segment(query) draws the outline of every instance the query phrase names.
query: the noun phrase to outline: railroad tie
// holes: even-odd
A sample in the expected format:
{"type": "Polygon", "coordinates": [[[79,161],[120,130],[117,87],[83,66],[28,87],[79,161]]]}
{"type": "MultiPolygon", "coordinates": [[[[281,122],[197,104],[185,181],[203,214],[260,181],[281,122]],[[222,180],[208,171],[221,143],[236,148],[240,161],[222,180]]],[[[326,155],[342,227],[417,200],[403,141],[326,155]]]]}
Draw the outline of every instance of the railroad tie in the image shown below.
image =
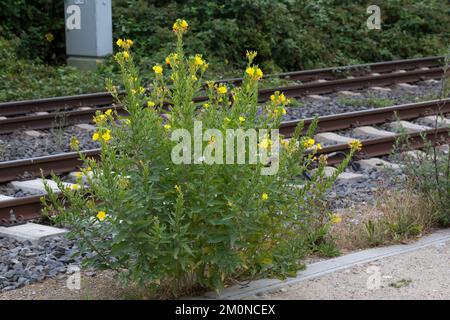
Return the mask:
{"type": "Polygon", "coordinates": [[[431,129],[431,127],[415,124],[408,121],[397,121],[389,123],[389,127],[393,130],[397,132],[404,130],[408,133],[418,132],[420,131],[427,130],[431,129]]]}
{"type": "Polygon", "coordinates": [[[324,143],[334,143],[343,144],[348,143],[356,139],[350,138],[345,136],[339,135],[335,133],[331,132],[324,132],[315,135],[314,138],[317,142],[324,143]]]}
{"type": "Polygon", "coordinates": [[[338,94],[349,96],[361,96],[361,93],[357,92],[350,91],[344,90],[343,91],[339,91],[338,94]]]}
{"type": "Polygon", "coordinates": [[[358,127],[354,129],[353,128],[353,133],[358,136],[365,136],[373,138],[381,138],[393,136],[397,135],[393,132],[384,130],[381,130],[371,126],[365,126],[361,127],[358,127]]]}
{"type": "MultiPolygon", "coordinates": [[[[337,179],[339,182],[346,183],[355,183],[360,181],[365,177],[363,174],[348,172],[342,172],[342,173],[338,175],[337,179]]],[[[324,168],[324,173],[325,177],[331,177],[337,170],[335,167],[327,166],[325,167],[324,168]]],[[[316,168],[314,171],[313,169],[313,174],[317,170],[316,168]]]]}
{"type": "Polygon", "coordinates": [[[14,199],[14,197],[7,196],[3,195],[0,195],[0,202],[6,201],[14,199]]]}
{"type": "Polygon", "coordinates": [[[413,85],[408,83],[400,83],[396,85],[402,88],[409,89],[417,88],[418,87],[417,85],[413,85]]]}
{"type": "Polygon", "coordinates": [[[436,123],[438,127],[443,127],[450,126],[450,119],[441,116],[433,115],[431,116],[429,116],[418,119],[418,122],[426,126],[433,127],[437,126],[436,125],[436,123]]]}
{"type": "MultiPolygon", "coordinates": [[[[12,181],[11,184],[14,188],[18,190],[22,190],[23,192],[38,193],[43,193],[45,194],[46,192],[44,184],[44,180],[40,178],[37,179],[25,181],[12,181]]],[[[45,180],[50,188],[55,192],[59,192],[60,190],[55,182],[51,180],[45,179],[45,180]]],[[[71,183],[62,183],[67,187],[71,188],[75,185],[71,183]]]]}
{"type": "Polygon", "coordinates": [[[385,169],[389,168],[391,169],[398,170],[401,168],[400,165],[393,163],[377,158],[368,158],[370,159],[365,159],[357,161],[356,163],[359,164],[360,168],[364,170],[368,170],[377,169],[375,170],[381,169],[385,169]]]}

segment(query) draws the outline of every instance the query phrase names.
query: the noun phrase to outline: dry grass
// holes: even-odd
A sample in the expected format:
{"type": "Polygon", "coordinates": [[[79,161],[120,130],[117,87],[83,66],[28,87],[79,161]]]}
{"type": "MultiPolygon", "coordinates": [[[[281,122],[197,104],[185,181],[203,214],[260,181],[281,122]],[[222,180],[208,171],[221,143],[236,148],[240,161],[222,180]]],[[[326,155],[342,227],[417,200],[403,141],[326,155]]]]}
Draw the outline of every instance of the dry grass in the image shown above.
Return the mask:
{"type": "Polygon", "coordinates": [[[344,251],[354,250],[395,243],[402,243],[407,242],[431,231],[436,225],[435,217],[431,204],[408,188],[404,190],[390,190],[382,192],[379,196],[375,205],[368,205],[355,209],[349,210],[347,209],[340,213],[342,217],[342,222],[332,227],[330,235],[335,241],[340,249],[344,251]]]}

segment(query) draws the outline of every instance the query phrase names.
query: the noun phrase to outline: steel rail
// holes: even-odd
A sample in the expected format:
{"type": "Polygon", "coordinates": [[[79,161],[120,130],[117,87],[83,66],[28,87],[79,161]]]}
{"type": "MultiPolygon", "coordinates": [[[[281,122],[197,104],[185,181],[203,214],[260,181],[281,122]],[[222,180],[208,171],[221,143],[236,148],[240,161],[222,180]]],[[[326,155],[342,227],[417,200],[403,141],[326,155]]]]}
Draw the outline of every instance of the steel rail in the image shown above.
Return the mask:
{"type": "MultiPolygon", "coordinates": [[[[273,93],[277,91],[283,92],[287,96],[291,98],[296,98],[308,94],[327,93],[339,90],[360,89],[372,86],[390,85],[401,82],[416,81],[422,79],[430,79],[442,76],[442,69],[438,68],[433,69],[416,70],[399,73],[393,73],[376,75],[372,75],[348,79],[341,79],[323,82],[317,82],[302,84],[294,86],[280,87],[269,89],[263,89],[259,91],[259,97],[260,103],[268,100],[273,93]]],[[[97,110],[104,111],[109,107],[101,107],[84,110],[79,110],[57,113],[41,115],[30,115],[8,118],[0,121],[0,134],[7,134],[19,129],[44,129],[51,128],[61,122],[66,126],[81,123],[92,122],[92,118],[97,110]]],[[[209,100],[207,96],[193,98],[195,103],[198,103],[209,100]]],[[[126,115],[126,111],[118,105],[115,109],[123,115],[126,115]]]]}
{"type": "MultiPolygon", "coordinates": [[[[446,113],[450,113],[450,98],[446,99],[428,101],[394,106],[383,108],[351,112],[341,114],[318,117],[318,126],[316,130],[317,133],[331,131],[342,130],[355,127],[382,123],[399,120],[408,120],[424,116],[440,114],[446,113]]],[[[0,162],[0,184],[24,177],[36,177],[42,174],[47,175],[51,173],[60,174],[70,172],[76,170],[81,164],[78,153],[74,152],[60,154],[33,158],[28,159],[0,162]]],[[[294,120],[280,123],[280,133],[286,137],[291,137],[295,129],[300,122],[304,123],[303,134],[307,131],[310,125],[314,122],[315,118],[309,118],[302,120],[294,120]]],[[[84,150],[85,155],[89,157],[98,157],[100,149],[84,150]]]]}
{"type": "MultiPolygon", "coordinates": [[[[26,197],[0,202],[0,225],[7,225],[28,220],[40,218],[42,209],[41,199],[43,195],[26,197]]],[[[390,154],[396,141],[402,135],[398,134],[391,137],[372,139],[362,141],[362,150],[355,155],[356,159],[368,158],[390,154]]],[[[408,134],[409,138],[410,146],[415,149],[421,148],[426,145],[425,139],[434,144],[448,143],[450,141],[449,128],[441,128],[439,129],[432,129],[420,132],[412,133],[408,134]]],[[[328,165],[336,164],[342,161],[350,149],[349,144],[340,144],[321,149],[316,153],[319,155],[323,154],[328,156],[328,165]]]]}
{"type": "MultiPolygon", "coordinates": [[[[356,76],[365,75],[370,72],[377,73],[391,72],[401,70],[407,70],[421,68],[438,68],[442,63],[443,57],[439,56],[431,57],[391,61],[329,68],[289,72],[273,75],[268,75],[263,78],[279,78],[300,81],[311,81],[319,79],[336,79],[339,75],[350,74],[356,76]]],[[[43,111],[57,111],[71,108],[87,106],[93,106],[97,107],[109,105],[113,104],[113,97],[107,92],[96,93],[31,100],[19,101],[0,103],[0,116],[23,115],[43,111]]],[[[242,78],[219,80],[216,82],[237,84],[241,82],[242,78]]]]}

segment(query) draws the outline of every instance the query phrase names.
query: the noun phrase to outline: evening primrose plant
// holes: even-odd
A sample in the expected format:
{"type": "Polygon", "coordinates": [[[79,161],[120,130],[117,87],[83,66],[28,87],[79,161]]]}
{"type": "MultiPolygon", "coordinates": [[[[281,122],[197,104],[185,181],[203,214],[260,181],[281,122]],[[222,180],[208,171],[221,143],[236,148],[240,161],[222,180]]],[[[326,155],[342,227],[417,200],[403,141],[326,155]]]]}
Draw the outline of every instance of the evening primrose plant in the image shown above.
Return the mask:
{"type": "MultiPolygon", "coordinates": [[[[67,188],[55,177],[63,196],[57,195],[48,187],[48,197],[45,201],[47,214],[71,230],[70,237],[76,239],[81,253],[85,254],[85,264],[95,268],[115,270],[120,280],[139,284],[160,294],[165,297],[191,293],[199,288],[220,289],[237,281],[267,276],[283,277],[294,274],[301,267],[301,258],[309,251],[311,235],[318,229],[333,223],[331,215],[324,209],[323,203],[325,193],[356,151],[358,146],[349,147],[349,154],[332,177],[325,177],[326,156],[318,156],[320,147],[312,137],[316,122],[305,132],[301,123],[290,140],[281,139],[279,151],[272,153],[272,146],[275,142],[269,130],[278,128],[289,101],[282,92],[276,92],[264,106],[258,104],[258,82],[263,76],[263,72],[253,61],[257,52],[247,52],[247,64],[241,87],[231,87],[227,84],[201,81],[208,65],[201,55],[187,55],[183,47],[183,36],[189,28],[185,20],[177,20],[173,26],[173,31],[178,40],[176,51],[150,70],[154,77],[151,90],[144,89],[131,52],[132,41],[121,39],[116,44],[122,49],[115,57],[120,68],[125,95],[118,95],[116,86],[110,81],[107,87],[116,100],[128,113],[127,117],[119,116],[114,109],[95,115],[96,130],[92,138],[101,144],[101,152],[97,160],[79,153],[84,165],[77,178],[78,189],[67,188]],[[277,157],[279,169],[275,175],[262,175],[261,171],[268,163],[206,163],[202,158],[193,163],[175,164],[172,160],[173,149],[180,143],[175,137],[176,130],[184,130],[193,135],[197,122],[202,123],[203,137],[201,147],[218,157],[226,158],[227,154],[219,155],[215,154],[227,129],[246,130],[266,130],[267,134],[257,136],[258,154],[266,152],[271,157],[277,157]],[[209,98],[206,102],[197,103],[194,97],[204,94],[209,98]],[[211,128],[215,134],[205,134],[211,128]],[[306,175],[314,166],[316,170],[306,175]]],[[[249,140],[244,149],[245,158],[252,156],[249,140]]]]}

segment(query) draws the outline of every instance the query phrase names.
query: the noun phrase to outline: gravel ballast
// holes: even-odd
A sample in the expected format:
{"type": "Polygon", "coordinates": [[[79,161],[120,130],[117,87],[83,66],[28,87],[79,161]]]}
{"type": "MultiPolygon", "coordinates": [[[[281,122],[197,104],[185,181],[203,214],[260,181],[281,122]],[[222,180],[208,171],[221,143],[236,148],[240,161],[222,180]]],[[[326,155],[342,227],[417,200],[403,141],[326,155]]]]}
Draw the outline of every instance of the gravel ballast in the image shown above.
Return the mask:
{"type": "Polygon", "coordinates": [[[6,238],[0,237],[0,292],[3,292],[16,289],[26,285],[42,281],[49,277],[65,276],[66,272],[70,271],[70,266],[80,266],[81,257],[76,254],[77,251],[75,243],[60,237],[48,239],[37,245],[33,245],[28,241],[22,242],[6,238]]]}

